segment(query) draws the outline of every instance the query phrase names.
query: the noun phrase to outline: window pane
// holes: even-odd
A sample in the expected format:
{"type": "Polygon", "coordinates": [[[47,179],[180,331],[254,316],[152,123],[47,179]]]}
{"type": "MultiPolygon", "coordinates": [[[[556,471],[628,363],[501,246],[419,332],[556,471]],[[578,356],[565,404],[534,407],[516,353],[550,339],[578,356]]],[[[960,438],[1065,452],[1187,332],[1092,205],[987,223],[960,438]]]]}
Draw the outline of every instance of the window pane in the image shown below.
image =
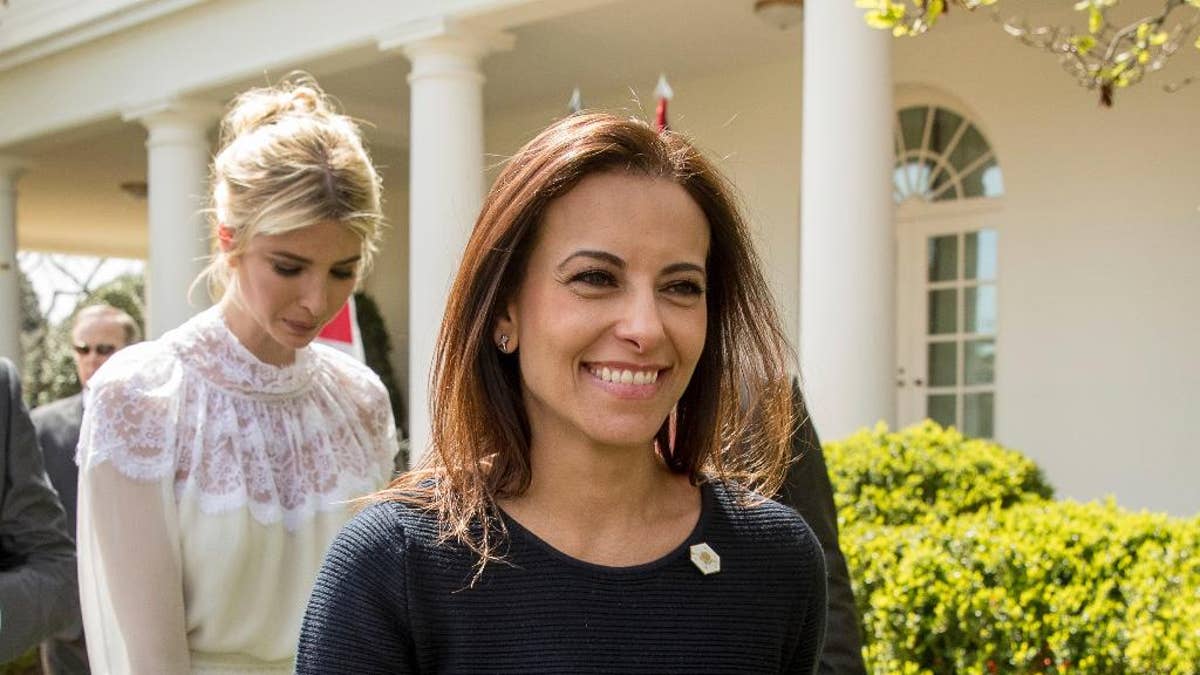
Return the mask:
{"type": "Polygon", "coordinates": [[[931,195],[935,195],[934,201],[954,200],[958,198],[958,190],[953,186],[942,191],[942,187],[953,180],[952,172],[943,165],[932,180],[929,191],[931,195]]]}
{"type": "Polygon", "coordinates": [[[964,421],[962,430],[965,435],[972,437],[989,438],[993,436],[994,406],[993,393],[970,393],[964,396],[964,421]]]}
{"type": "Polygon", "coordinates": [[[935,166],[932,162],[925,160],[909,159],[896,169],[900,176],[894,176],[894,183],[900,185],[903,189],[908,190],[908,194],[916,196],[924,196],[930,191],[930,179],[935,166]]]}
{"type": "Polygon", "coordinates": [[[966,385],[989,384],[994,381],[995,342],[993,338],[983,340],[971,340],[964,343],[964,377],[966,385]]]}
{"type": "Polygon", "coordinates": [[[927,417],[943,426],[957,426],[955,406],[956,400],[955,394],[939,394],[927,396],[927,417]]]}
{"type": "Polygon", "coordinates": [[[921,148],[925,123],[928,111],[927,107],[922,106],[903,109],[899,114],[902,139],[906,150],[917,150],[921,148]]]}
{"type": "Polygon", "coordinates": [[[964,257],[965,266],[964,275],[966,279],[992,280],[996,278],[998,233],[990,228],[966,234],[964,257]]]}
{"type": "Polygon", "coordinates": [[[983,195],[986,197],[997,197],[1004,194],[1004,188],[1002,172],[999,166],[993,161],[984,167],[980,176],[980,180],[982,184],[983,195]]]}
{"type": "Polygon", "coordinates": [[[949,143],[962,122],[962,118],[957,114],[942,108],[936,108],[932,122],[929,150],[934,153],[941,154],[945,152],[949,143]]]}
{"type": "Polygon", "coordinates": [[[956,384],[957,346],[956,342],[937,342],[929,344],[928,355],[928,370],[927,377],[929,386],[952,386],[956,384]]]}
{"type": "Polygon", "coordinates": [[[987,333],[996,333],[997,299],[996,288],[994,284],[983,284],[977,287],[964,289],[964,302],[965,322],[964,333],[987,333]]]}
{"type": "Polygon", "coordinates": [[[929,291],[928,322],[928,331],[930,335],[951,334],[957,332],[957,289],[941,289],[929,291]]]}
{"type": "Polygon", "coordinates": [[[1002,183],[999,179],[999,168],[993,156],[977,167],[969,174],[962,179],[963,197],[986,197],[997,196],[1003,192],[1002,183]],[[990,171],[992,184],[985,183],[985,177],[989,176],[990,171]]]}
{"type": "Polygon", "coordinates": [[[948,158],[950,165],[960,172],[964,170],[973,162],[990,149],[986,141],[977,128],[971,124],[950,153],[948,158]]]}
{"type": "Polygon", "coordinates": [[[946,235],[928,239],[928,281],[945,281],[957,279],[957,235],[946,235]]]}

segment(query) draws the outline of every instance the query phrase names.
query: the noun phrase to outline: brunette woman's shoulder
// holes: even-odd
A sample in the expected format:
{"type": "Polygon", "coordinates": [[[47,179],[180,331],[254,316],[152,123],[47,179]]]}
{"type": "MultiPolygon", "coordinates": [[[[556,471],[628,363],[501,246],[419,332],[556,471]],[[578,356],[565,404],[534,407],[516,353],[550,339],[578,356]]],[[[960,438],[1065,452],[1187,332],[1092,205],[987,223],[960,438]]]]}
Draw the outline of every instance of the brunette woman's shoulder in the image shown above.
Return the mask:
{"type": "Polygon", "coordinates": [[[715,480],[706,484],[712,495],[712,518],[714,525],[728,529],[733,536],[766,543],[786,543],[808,557],[821,555],[821,547],[814,532],[802,516],[793,509],[768,498],[735,482],[715,480]]]}

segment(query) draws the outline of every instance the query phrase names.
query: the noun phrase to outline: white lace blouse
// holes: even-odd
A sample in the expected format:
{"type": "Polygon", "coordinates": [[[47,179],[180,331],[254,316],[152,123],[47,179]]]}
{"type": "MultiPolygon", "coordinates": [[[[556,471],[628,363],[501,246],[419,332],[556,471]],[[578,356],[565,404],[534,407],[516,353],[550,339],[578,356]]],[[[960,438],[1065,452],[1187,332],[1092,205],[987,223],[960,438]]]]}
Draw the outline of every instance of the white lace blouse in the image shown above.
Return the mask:
{"type": "Polygon", "coordinates": [[[351,513],[347,501],[382,487],[391,474],[398,443],[386,391],[373,371],[344,354],[317,344],[298,351],[294,364],[280,368],[258,361],[227,328],[218,308],[211,308],[155,341],[134,345],[114,355],[91,380],[79,446],[78,546],[81,600],[91,668],[98,673],[290,672],[302,614],[327,546],[351,513]]]}

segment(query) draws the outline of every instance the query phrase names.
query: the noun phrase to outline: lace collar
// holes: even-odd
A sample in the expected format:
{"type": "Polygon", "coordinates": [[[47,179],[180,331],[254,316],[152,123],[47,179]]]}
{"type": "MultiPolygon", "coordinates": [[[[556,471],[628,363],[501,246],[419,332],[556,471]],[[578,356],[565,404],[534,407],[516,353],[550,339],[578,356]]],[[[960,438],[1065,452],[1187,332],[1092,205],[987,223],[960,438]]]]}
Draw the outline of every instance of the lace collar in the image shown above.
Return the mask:
{"type": "Polygon", "coordinates": [[[261,361],[244,346],[228,327],[219,306],[213,306],[163,336],[163,340],[171,345],[185,366],[220,388],[255,398],[291,397],[301,394],[310,387],[317,370],[317,358],[311,345],[296,351],[294,363],[284,366],[277,366],[261,361]]]}

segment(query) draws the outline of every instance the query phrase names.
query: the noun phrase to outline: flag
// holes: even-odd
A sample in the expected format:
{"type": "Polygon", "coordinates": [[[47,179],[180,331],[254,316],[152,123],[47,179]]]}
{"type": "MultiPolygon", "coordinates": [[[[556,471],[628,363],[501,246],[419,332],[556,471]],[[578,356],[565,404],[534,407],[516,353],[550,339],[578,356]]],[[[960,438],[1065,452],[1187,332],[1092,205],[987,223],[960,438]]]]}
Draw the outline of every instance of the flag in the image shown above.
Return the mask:
{"type": "Polygon", "coordinates": [[[673,97],[673,91],[666,79],[665,74],[661,74],[654,92],[658,99],[656,115],[656,128],[661,133],[667,130],[669,127],[667,119],[667,109],[668,103],[673,97]]]}
{"type": "Polygon", "coordinates": [[[322,329],[317,337],[316,341],[334,348],[353,356],[361,362],[365,362],[365,354],[357,319],[355,303],[352,295],[339,311],[322,329]]]}

